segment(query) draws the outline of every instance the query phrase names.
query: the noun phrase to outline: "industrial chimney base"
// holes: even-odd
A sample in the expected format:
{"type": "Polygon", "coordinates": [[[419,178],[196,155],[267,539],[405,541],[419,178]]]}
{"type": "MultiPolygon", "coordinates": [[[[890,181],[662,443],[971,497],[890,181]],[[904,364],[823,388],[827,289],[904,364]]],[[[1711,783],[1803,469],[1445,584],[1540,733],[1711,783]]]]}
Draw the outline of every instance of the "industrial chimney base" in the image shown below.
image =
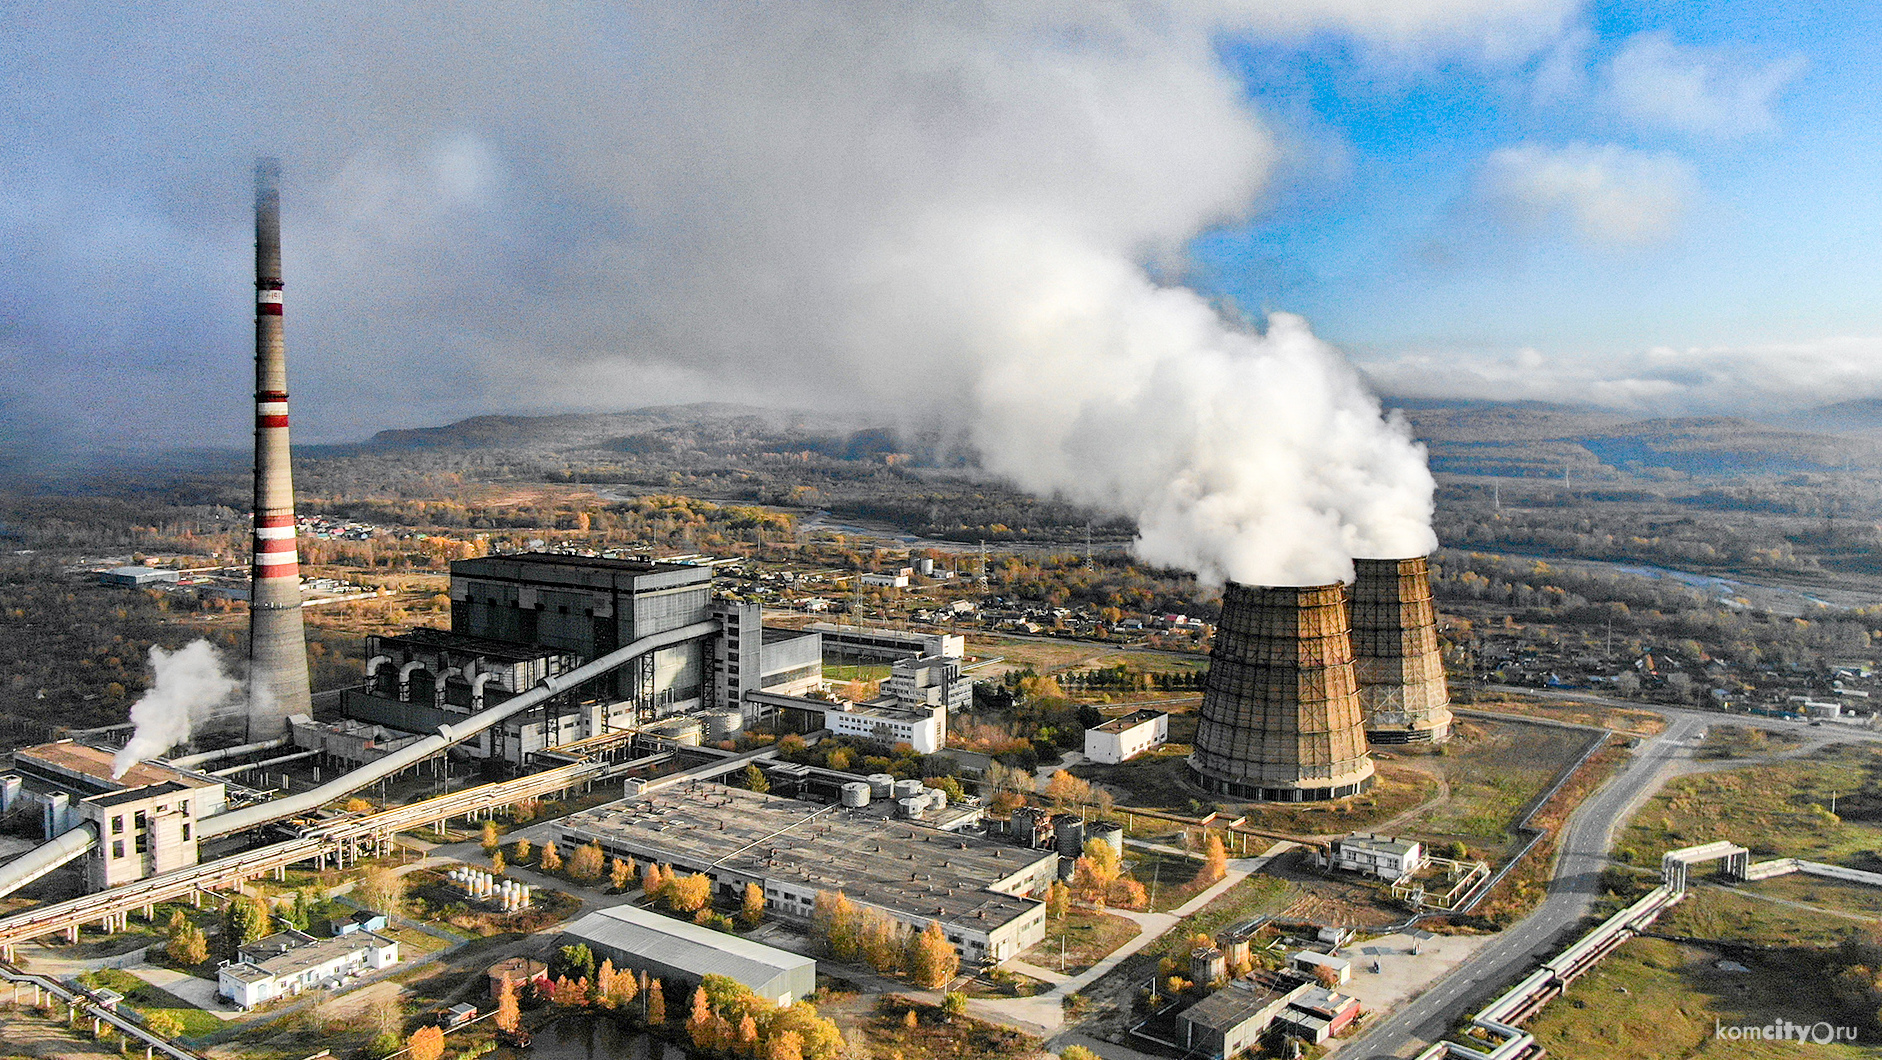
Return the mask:
{"type": "Polygon", "coordinates": [[[1349,782],[1318,787],[1302,786],[1266,787],[1219,778],[1204,772],[1191,763],[1188,768],[1193,781],[1208,793],[1249,801],[1276,802],[1319,802],[1335,800],[1365,793],[1373,786],[1375,777],[1369,770],[1365,776],[1349,782]]]}

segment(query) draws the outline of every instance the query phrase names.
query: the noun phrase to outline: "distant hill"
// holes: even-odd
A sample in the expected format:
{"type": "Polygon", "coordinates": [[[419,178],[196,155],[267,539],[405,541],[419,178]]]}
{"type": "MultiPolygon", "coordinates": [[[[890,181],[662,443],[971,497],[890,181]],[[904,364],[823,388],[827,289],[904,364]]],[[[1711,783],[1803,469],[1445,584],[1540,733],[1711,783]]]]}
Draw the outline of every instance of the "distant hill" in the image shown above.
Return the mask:
{"type": "Polygon", "coordinates": [[[1846,401],[1821,406],[1774,418],[1772,423],[1794,430],[1817,433],[1864,435],[1869,434],[1882,434],[1882,399],[1871,398],[1846,401]]]}

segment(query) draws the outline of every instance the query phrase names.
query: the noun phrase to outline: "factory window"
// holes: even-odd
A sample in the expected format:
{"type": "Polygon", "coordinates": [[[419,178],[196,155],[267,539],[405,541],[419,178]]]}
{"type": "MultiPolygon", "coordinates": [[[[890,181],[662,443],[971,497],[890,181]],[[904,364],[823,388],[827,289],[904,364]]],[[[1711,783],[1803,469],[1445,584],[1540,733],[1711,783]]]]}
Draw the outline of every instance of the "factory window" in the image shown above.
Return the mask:
{"type": "Polygon", "coordinates": [[[121,834],[124,829],[124,820],[123,815],[116,815],[112,817],[111,830],[113,834],[121,834]]]}
{"type": "Polygon", "coordinates": [[[186,822],[182,826],[181,835],[182,840],[189,841],[191,837],[191,827],[190,823],[186,822]]]}
{"type": "Polygon", "coordinates": [[[189,815],[189,804],[188,800],[183,800],[179,802],[178,807],[179,812],[185,815],[189,815]]]}
{"type": "Polygon", "coordinates": [[[142,854],[147,852],[148,848],[148,842],[147,833],[143,831],[138,831],[135,836],[135,849],[137,853],[142,854]]]}
{"type": "Polygon", "coordinates": [[[122,840],[115,840],[112,846],[112,857],[115,859],[120,859],[124,857],[124,844],[122,840]]]}

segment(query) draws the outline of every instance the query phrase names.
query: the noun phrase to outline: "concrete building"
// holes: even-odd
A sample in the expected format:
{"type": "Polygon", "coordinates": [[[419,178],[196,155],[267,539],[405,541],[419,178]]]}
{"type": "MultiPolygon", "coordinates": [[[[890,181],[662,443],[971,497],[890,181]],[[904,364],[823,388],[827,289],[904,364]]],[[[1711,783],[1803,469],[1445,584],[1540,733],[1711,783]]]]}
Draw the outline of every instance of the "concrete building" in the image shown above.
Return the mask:
{"type": "Polygon", "coordinates": [[[559,826],[560,840],[575,845],[597,842],[611,856],[670,864],[681,872],[704,872],[728,899],[742,894],[746,883],[761,884],[770,914],[808,921],[820,892],[841,891],[858,906],[878,909],[916,931],[937,920],[966,961],[998,964],[1045,938],[1044,905],[1037,899],[1057,877],[1057,854],[962,836],[835,805],[825,806],[732,788],[713,786],[668,790],[624,800],[570,816],[559,826]]]}
{"type": "Polygon", "coordinates": [[[1360,873],[1394,881],[1417,872],[1423,861],[1423,850],[1420,842],[1368,833],[1355,833],[1330,842],[1323,867],[1360,873]]]}
{"type": "Polygon", "coordinates": [[[1234,980],[1182,1012],[1177,1017],[1182,1043],[1190,1055],[1209,1060],[1227,1060],[1257,1045],[1282,1012],[1311,989],[1313,983],[1298,976],[1268,971],[1258,971],[1234,980]]]}
{"type": "MultiPolygon", "coordinates": [[[[460,560],[451,565],[452,632],[486,639],[566,650],[586,662],[647,636],[711,619],[711,567],[539,553],[460,560]]],[[[709,644],[704,640],[651,652],[640,661],[598,681],[595,698],[635,701],[644,718],[698,708],[711,692],[708,679],[709,644]]]]}
{"type": "MultiPolygon", "coordinates": [[[[610,959],[618,971],[642,972],[667,981],[681,981],[692,987],[708,974],[724,975],[746,986],[760,997],[783,1008],[811,995],[817,989],[814,959],[625,904],[594,911],[567,926],[564,933],[564,944],[586,944],[598,962],[610,959]]],[[[686,995],[678,992],[669,995],[677,999],[686,995]]]]}
{"type": "Polygon", "coordinates": [[[1291,1002],[1275,1019],[1276,1027],[1294,1037],[1315,1045],[1322,1044],[1352,1024],[1363,1009],[1357,998],[1315,985],[1291,1002]]]}
{"type": "Polygon", "coordinates": [[[941,750],[946,745],[948,718],[947,710],[941,706],[921,706],[905,708],[885,698],[863,703],[833,703],[825,706],[825,725],[833,734],[852,736],[886,747],[907,742],[918,754],[930,754],[941,750]]]}
{"type": "Polygon", "coordinates": [[[1338,984],[1343,984],[1349,981],[1351,976],[1351,960],[1310,950],[1301,950],[1289,956],[1289,966],[1302,972],[1317,977],[1323,972],[1333,977],[1338,984]]]}
{"type": "Polygon", "coordinates": [[[1142,709],[1085,730],[1084,755],[1090,761],[1101,764],[1117,764],[1167,743],[1168,736],[1168,714],[1160,711],[1142,709]]]}
{"type": "Polygon", "coordinates": [[[822,686],[822,638],[815,632],[763,627],[761,606],[755,602],[722,599],[713,602],[713,615],[720,620],[722,632],[713,645],[713,674],[716,705],[723,710],[739,710],[747,723],[756,722],[768,712],[762,704],[747,697],[747,691],[767,692],[776,695],[801,696],[822,686]]]}
{"type": "Polygon", "coordinates": [[[844,658],[889,661],[905,658],[919,658],[931,656],[964,657],[964,639],[961,635],[893,630],[862,626],[827,623],[814,623],[807,628],[821,635],[825,654],[844,658]]]}
{"type": "Polygon", "coordinates": [[[940,655],[898,659],[891,664],[891,673],[881,690],[904,708],[940,706],[948,713],[957,713],[971,708],[973,697],[972,682],[963,676],[960,658],[940,655]]]}
{"type": "Polygon", "coordinates": [[[85,872],[88,889],[96,891],[198,863],[197,820],[223,812],[227,787],[214,778],[148,761],[136,763],[114,779],[114,752],[67,740],[15,750],[13,762],[23,784],[19,797],[39,804],[45,839],[52,839],[86,822],[95,827],[100,842],[86,855],[85,872]]]}
{"type": "Polygon", "coordinates": [[[908,586],[912,570],[908,568],[903,568],[897,571],[864,573],[860,577],[860,581],[863,586],[903,588],[908,586]]]}
{"type": "Polygon", "coordinates": [[[102,585],[124,587],[140,587],[164,584],[174,584],[180,582],[180,572],[173,569],[157,568],[145,566],[127,566],[100,573],[99,580],[102,585]]]}
{"type": "Polygon", "coordinates": [[[275,998],[289,996],[323,985],[332,987],[363,972],[382,969],[399,962],[399,942],[369,931],[356,931],[322,939],[292,929],[270,935],[239,948],[237,960],[223,962],[218,969],[218,993],[245,1010],[275,998]]]}

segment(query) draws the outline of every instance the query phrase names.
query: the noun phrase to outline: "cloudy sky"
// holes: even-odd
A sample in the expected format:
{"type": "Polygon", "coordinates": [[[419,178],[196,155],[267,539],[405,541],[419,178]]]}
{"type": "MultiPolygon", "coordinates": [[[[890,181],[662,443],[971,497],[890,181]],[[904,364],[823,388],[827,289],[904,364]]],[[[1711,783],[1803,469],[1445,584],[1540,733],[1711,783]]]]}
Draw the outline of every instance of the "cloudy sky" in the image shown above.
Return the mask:
{"type": "MultiPolygon", "coordinates": [[[[82,444],[242,444],[250,337],[248,166],[259,152],[284,160],[288,322],[297,439],[342,440],[484,412],[613,409],[710,397],[855,408],[926,404],[998,452],[998,423],[1040,408],[1065,444],[1171,408],[1217,417],[1205,396],[1265,357],[1324,397],[1316,431],[1358,408],[1330,342],[1386,393],[1588,400],[1648,412],[1772,413],[1882,393],[1882,21],[1840,4],[1382,0],[711,4],[399,5],[388,14],[352,4],[29,4],[0,1],[0,434],[19,451],[82,444]],[[1147,394],[1136,411],[1098,414],[1067,380],[1147,394]]],[[[1353,468],[1390,466],[1390,445],[1361,431],[1352,436],[1353,468]]],[[[1042,489],[1090,474],[1069,465],[1043,472],[1042,489]]]]}

